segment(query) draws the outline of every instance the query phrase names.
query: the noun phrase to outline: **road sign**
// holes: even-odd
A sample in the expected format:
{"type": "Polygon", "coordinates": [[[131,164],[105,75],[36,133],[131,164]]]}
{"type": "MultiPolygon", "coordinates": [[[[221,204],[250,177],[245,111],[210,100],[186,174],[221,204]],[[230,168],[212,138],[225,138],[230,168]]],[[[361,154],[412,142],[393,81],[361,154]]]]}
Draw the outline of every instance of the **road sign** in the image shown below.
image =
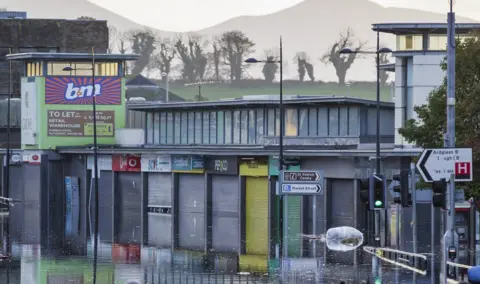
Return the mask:
{"type": "Polygon", "coordinates": [[[280,186],[279,195],[319,195],[323,194],[323,188],[324,180],[322,171],[290,171],[286,170],[280,172],[280,186]]]}
{"type": "Polygon", "coordinates": [[[425,149],[422,153],[416,165],[419,172],[427,183],[428,182],[438,181],[443,178],[449,180],[453,174],[456,182],[473,181],[472,148],[439,148],[437,149],[425,149]]]}
{"type": "Polygon", "coordinates": [[[323,188],[321,185],[317,184],[299,184],[293,183],[295,184],[282,184],[281,190],[281,194],[291,194],[310,195],[323,194],[323,188]]]}

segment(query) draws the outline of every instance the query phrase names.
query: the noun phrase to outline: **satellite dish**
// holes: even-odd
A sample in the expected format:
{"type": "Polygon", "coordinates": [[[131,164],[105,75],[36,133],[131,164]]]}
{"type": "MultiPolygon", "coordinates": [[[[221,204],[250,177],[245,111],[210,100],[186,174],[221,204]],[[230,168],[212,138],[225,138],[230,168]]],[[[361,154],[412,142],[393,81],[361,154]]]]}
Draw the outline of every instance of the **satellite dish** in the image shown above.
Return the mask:
{"type": "Polygon", "coordinates": [[[361,246],[363,244],[364,240],[363,234],[358,230],[352,227],[347,226],[337,227],[331,228],[327,230],[326,234],[322,235],[302,235],[311,241],[318,241],[325,242],[329,250],[340,251],[344,252],[354,250],[361,246]]]}

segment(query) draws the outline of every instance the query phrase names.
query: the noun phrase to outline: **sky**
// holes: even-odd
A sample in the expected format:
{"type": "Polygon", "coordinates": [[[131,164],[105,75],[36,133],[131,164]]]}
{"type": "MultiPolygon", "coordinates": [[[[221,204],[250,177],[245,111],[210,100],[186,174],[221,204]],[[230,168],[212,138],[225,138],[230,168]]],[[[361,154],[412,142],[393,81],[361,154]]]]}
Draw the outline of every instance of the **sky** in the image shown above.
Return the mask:
{"type": "MultiPolygon", "coordinates": [[[[131,0],[88,0],[94,3],[130,19],[140,24],[149,26],[163,30],[182,32],[201,29],[209,27],[238,16],[249,15],[262,15],[276,12],[295,5],[304,0],[135,0],[136,3],[140,3],[143,5],[131,5],[131,0]]],[[[448,7],[448,0],[370,0],[387,7],[398,7],[420,9],[435,12],[447,11],[448,7]]],[[[480,20],[480,0],[455,0],[458,14],[480,20]]],[[[309,0],[312,1],[336,1],[334,0],[309,0]]]]}

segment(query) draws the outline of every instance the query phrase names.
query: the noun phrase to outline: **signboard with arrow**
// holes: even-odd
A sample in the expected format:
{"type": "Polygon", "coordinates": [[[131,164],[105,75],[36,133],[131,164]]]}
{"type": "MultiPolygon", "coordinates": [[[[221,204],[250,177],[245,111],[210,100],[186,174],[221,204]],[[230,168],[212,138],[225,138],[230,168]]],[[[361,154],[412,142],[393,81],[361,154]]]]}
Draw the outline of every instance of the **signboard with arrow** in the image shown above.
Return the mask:
{"type": "Polygon", "coordinates": [[[280,176],[280,195],[319,195],[323,194],[323,187],[324,181],[323,172],[317,171],[281,171],[280,176]]]}
{"type": "Polygon", "coordinates": [[[438,181],[444,178],[444,179],[449,180],[454,175],[454,182],[460,182],[473,181],[472,148],[439,148],[437,149],[425,149],[422,153],[416,165],[418,170],[425,182],[429,182],[438,181]]]}

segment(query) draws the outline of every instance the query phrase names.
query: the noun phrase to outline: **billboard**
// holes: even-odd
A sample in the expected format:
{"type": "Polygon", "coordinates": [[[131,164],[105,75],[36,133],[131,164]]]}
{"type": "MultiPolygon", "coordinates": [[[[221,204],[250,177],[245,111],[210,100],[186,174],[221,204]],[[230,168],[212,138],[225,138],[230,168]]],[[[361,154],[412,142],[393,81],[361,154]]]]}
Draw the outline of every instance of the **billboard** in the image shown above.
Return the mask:
{"type": "MultiPolygon", "coordinates": [[[[93,116],[92,111],[61,110],[60,110],[49,110],[47,115],[48,117],[48,136],[70,137],[93,136],[93,116]]],[[[115,121],[115,111],[96,111],[97,137],[114,137],[115,121]]]]}
{"type": "MultiPolygon", "coordinates": [[[[45,84],[45,104],[57,104],[64,105],[68,104],[79,105],[91,105],[93,97],[93,79],[90,75],[89,77],[47,77],[45,84]]],[[[118,77],[95,77],[95,89],[96,105],[121,105],[121,79],[118,77]]]]}

